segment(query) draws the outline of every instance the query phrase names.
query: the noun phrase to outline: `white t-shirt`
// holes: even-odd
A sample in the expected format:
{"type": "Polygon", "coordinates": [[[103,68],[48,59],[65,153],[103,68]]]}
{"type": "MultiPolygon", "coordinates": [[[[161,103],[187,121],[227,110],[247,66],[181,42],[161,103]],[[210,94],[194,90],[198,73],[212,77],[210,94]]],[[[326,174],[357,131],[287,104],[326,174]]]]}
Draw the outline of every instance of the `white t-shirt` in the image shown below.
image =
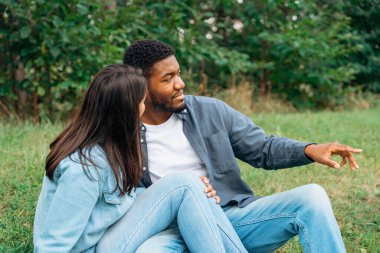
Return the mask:
{"type": "Polygon", "coordinates": [[[183,122],[174,112],[171,117],[165,122],[159,125],[150,125],[143,123],[146,127],[146,138],[148,150],[148,163],[151,179],[153,183],[162,177],[173,172],[184,171],[193,173],[199,176],[207,176],[207,171],[203,162],[196,153],[187,139],[183,132],[183,122]]]}

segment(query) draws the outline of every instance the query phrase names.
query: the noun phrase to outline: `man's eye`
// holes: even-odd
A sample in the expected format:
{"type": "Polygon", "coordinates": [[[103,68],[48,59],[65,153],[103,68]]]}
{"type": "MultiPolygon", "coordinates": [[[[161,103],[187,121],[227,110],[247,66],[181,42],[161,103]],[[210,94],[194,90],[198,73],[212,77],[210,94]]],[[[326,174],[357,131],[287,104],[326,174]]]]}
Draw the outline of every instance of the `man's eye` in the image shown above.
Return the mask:
{"type": "Polygon", "coordinates": [[[167,78],[169,79],[164,79],[163,81],[165,82],[169,82],[173,79],[171,78],[167,78]]]}

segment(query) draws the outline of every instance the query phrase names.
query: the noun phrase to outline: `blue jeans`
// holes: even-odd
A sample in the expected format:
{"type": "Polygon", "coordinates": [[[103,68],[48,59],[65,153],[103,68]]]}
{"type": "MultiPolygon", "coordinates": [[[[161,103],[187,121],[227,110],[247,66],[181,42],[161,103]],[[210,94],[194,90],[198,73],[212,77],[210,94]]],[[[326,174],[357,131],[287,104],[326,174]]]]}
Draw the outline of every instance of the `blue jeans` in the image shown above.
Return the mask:
{"type": "MultiPolygon", "coordinates": [[[[202,182],[199,177],[190,174],[182,173],[174,173],[159,180],[152,186],[138,194],[130,210],[118,221],[107,230],[96,246],[96,252],[134,252],[144,241],[169,227],[174,221],[177,230],[182,236],[183,240],[191,252],[247,252],[222,209],[215,203],[215,199],[208,199],[204,192],[205,186],[202,182]]],[[[150,249],[151,253],[155,249],[150,249]]]]}
{"type": "MultiPolygon", "coordinates": [[[[334,216],[329,198],[323,188],[316,184],[309,184],[284,192],[261,198],[245,207],[241,208],[234,206],[225,207],[224,210],[229,219],[248,252],[271,252],[277,249],[283,245],[291,238],[298,235],[304,252],[322,253],[327,253],[332,252],[336,253],[345,252],[345,249],[339,227],[334,216]]],[[[142,253],[152,252],[156,253],[161,252],[187,252],[186,245],[181,238],[178,229],[171,228],[160,233],[143,243],[139,248],[137,252],[142,253]]]]}

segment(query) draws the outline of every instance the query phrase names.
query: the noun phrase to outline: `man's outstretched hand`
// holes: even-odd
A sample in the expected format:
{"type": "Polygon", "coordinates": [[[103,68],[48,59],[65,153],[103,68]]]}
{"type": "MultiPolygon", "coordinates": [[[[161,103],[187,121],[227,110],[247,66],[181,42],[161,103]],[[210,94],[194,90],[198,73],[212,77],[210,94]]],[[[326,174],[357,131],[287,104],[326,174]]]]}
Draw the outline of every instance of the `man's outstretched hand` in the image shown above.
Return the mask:
{"type": "Polygon", "coordinates": [[[305,151],[305,155],[306,155],[316,162],[326,165],[333,168],[338,169],[344,166],[348,161],[349,163],[351,171],[359,168],[359,167],[353,155],[354,154],[362,153],[362,149],[358,149],[350,147],[351,146],[344,145],[337,143],[328,143],[326,144],[313,144],[306,146],[305,151]],[[343,158],[340,164],[330,159],[332,155],[339,155],[343,158]]]}

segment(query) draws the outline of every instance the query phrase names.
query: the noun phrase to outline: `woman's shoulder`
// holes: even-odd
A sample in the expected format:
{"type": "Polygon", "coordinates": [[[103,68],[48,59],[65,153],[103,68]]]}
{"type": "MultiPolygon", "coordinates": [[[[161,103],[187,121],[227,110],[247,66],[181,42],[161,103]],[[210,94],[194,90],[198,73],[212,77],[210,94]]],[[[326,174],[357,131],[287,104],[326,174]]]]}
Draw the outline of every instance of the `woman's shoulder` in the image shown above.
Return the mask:
{"type": "Polygon", "coordinates": [[[79,150],[78,150],[67,156],[60,162],[55,172],[54,178],[59,179],[63,174],[68,174],[72,176],[90,176],[90,179],[103,179],[108,176],[110,166],[103,150],[100,146],[97,145],[79,150]]]}

